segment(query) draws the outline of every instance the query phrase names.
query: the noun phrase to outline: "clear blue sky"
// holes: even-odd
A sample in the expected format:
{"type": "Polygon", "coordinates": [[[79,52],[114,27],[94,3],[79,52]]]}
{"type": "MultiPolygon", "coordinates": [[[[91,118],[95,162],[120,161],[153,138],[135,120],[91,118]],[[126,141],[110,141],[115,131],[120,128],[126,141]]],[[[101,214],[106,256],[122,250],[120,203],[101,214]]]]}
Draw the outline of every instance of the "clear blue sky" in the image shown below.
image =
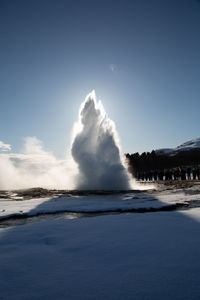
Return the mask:
{"type": "Polygon", "coordinates": [[[69,143],[72,125],[77,118],[79,106],[87,93],[94,89],[101,100],[110,118],[115,121],[124,152],[141,152],[164,147],[172,147],[200,135],[199,113],[200,109],[200,0],[153,0],[107,1],[27,0],[0,0],[0,140],[13,145],[13,151],[19,151],[25,136],[36,136],[43,141],[47,150],[51,150],[58,156],[63,155],[69,143]]]}

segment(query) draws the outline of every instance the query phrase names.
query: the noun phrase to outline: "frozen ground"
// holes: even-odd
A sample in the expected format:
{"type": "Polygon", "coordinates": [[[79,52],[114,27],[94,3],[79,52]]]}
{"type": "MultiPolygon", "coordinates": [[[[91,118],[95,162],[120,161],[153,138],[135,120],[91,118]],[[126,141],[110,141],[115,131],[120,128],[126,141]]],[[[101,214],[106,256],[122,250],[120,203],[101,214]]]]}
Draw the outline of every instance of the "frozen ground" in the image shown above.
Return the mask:
{"type": "Polygon", "coordinates": [[[140,193],[136,193],[105,195],[74,195],[66,197],[61,196],[26,200],[20,199],[16,200],[10,199],[19,196],[15,195],[0,200],[2,218],[16,214],[34,215],[43,212],[67,211],[90,212],[88,213],[99,212],[99,217],[67,220],[38,221],[33,224],[3,228],[0,229],[0,299],[73,299],[189,299],[200,299],[200,262],[199,258],[200,248],[200,209],[198,204],[200,199],[200,189],[198,185],[183,189],[159,188],[159,190],[140,193]],[[173,210],[162,212],[161,211],[151,212],[150,208],[158,209],[164,206],[176,205],[173,210]],[[126,213],[111,215],[100,215],[103,211],[126,211],[126,213]],[[138,208],[147,209],[148,213],[137,213],[138,208]],[[132,209],[136,209],[133,214],[127,212],[132,209]],[[180,203],[185,205],[179,207],[180,203]]]}
{"type": "Polygon", "coordinates": [[[84,213],[127,212],[144,212],[166,210],[184,209],[184,208],[200,206],[200,200],[199,196],[200,192],[200,187],[198,184],[190,187],[181,188],[171,188],[164,186],[160,186],[156,191],[155,189],[144,192],[139,191],[135,192],[119,193],[112,193],[100,191],[91,193],[92,192],[63,192],[32,189],[27,191],[9,192],[0,192],[0,224],[3,219],[7,219],[13,217],[25,217],[39,215],[47,213],[69,212],[70,213],[84,213]]]}

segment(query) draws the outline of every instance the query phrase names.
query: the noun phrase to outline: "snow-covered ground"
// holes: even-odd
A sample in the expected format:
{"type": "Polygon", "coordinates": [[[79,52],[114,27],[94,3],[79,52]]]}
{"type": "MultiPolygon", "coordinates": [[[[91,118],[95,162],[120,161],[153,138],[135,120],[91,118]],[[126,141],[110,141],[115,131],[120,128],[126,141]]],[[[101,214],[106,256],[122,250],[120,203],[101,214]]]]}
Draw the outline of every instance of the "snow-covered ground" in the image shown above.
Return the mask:
{"type": "MultiPolygon", "coordinates": [[[[54,220],[26,225],[0,229],[0,300],[49,299],[142,299],[181,299],[200,299],[200,262],[199,258],[200,242],[200,207],[180,211],[139,213],[127,213],[69,220],[54,220]]],[[[198,201],[200,197],[198,187],[185,190],[173,190],[148,193],[135,193],[119,195],[95,196],[97,195],[47,199],[48,198],[17,201],[4,199],[0,201],[2,217],[17,213],[36,214],[40,212],[49,212],[65,210],[76,211],[114,211],[120,208],[125,211],[130,207],[134,208],[143,207],[155,207],[177,203],[198,201]]]]}
{"type": "Polygon", "coordinates": [[[169,207],[175,208],[178,206],[190,203],[191,202],[196,202],[200,201],[199,192],[192,189],[188,189],[186,190],[177,190],[146,192],[142,192],[122,194],[100,195],[88,195],[76,196],[36,198],[27,200],[17,199],[20,197],[14,197],[14,199],[0,199],[0,220],[13,216],[32,216],[46,213],[63,212],[90,213],[126,211],[160,209],[158,208],[169,207]]]}

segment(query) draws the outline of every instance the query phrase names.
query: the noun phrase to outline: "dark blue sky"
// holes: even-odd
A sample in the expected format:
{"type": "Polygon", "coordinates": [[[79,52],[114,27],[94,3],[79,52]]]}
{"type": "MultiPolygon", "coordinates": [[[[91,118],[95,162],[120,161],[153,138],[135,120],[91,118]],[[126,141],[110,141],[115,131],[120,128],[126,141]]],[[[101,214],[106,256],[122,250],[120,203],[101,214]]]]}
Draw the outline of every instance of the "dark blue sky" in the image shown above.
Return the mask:
{"type": "Polygon", "coordinates": [[[121,139],[124,152],[141,152],[163,147],[173,147],[192,138],[200,136],[199,114],[200,108],[200,0],[171,0],[94,1],[33,0],[19,1],[0,0],[0,140],[13,145],[13,151],[19,151],[25,136],[36,136],[44,142],[46,149],[54,151],[58,155],[63,155],[69,145],[71,128],[77,116],[80,103],[92,89],[96,90],[97,98],[101,99],[110,118],[114,120],[121,139]]]}

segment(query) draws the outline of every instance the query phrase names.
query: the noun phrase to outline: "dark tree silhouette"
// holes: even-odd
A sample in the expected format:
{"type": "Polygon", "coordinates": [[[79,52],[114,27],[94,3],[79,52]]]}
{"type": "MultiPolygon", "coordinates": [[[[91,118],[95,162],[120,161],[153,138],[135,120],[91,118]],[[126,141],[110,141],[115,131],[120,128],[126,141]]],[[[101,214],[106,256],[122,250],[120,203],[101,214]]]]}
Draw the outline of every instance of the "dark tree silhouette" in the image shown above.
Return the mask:
{"type": "Polygon", "coordinates": [[[165,153],[157,153],[153,150],[152,152],[143,152],[141,155],[137,152],[133,154],[125,154],[128,164],[130,173],[139,180],[163,180],[161,179],[170,180],[175,180],[179,179],[183,180],[188,179],[200,179],[200,149],[195,149],[191,150],[178,152],[172,155],[169,155],[165,153]]]}

